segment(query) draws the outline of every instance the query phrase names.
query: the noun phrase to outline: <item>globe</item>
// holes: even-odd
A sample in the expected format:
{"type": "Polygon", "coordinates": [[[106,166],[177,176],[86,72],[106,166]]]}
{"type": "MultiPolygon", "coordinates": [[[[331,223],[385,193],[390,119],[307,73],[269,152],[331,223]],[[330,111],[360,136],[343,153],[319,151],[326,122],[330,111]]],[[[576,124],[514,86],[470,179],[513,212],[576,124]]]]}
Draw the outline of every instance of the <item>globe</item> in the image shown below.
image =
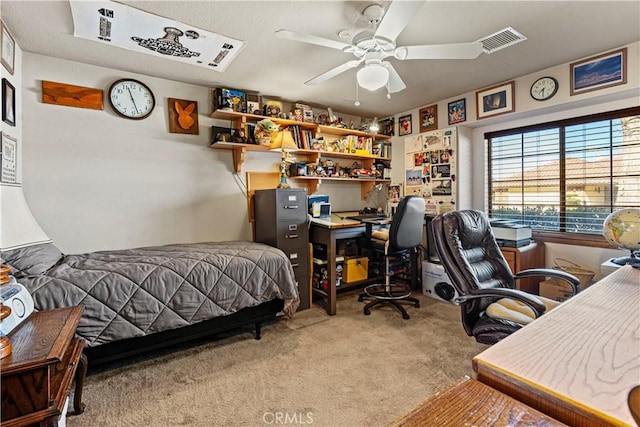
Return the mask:
{"type": "Polygon", "coordinates": [[[630,256],[613,259],[612,262],[622,265],[633,263],[640,263],[640,258],[636,252],[640,251],[640,209],[636,208],[629,208],[616,211],[608,215],[603,224],[603,235],[608,242],[620,249],[626,249],[630,251],[630,256]]]}

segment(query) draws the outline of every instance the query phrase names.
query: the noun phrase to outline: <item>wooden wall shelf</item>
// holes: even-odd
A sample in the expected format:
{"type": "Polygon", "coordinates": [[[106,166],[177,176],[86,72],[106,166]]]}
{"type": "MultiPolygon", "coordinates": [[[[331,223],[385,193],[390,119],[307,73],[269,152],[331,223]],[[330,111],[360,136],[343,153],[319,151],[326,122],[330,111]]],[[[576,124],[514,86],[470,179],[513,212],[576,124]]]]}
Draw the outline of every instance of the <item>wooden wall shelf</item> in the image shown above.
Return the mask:
{"type": "MultiPolygon", "coordinates": [[[[235,129],[242,128],[247,123],[254,123],[267,118],[282,126],[296,126],[311,131],[314,136],[320,135],[349,136],[372,138],[374,142],[389,144],[390,136],[364,132],[357,130],[322,125],[318,125],[314,123],[267,117],[259,115],[229,111],[215,110],[210,117],[217,119],[230,121],[230,127],[235,129]]],[[[304,157],[306,163],[316,163],[323,157],[346,159],[362,162],[362,168],[371,169],[376,160],[391,161],[391,157],[384,157],[368,154],[359,154],[340,152],[300,149],[291,152],[291,154],[304,157]]],[[[305,184],[309,195],[315,193],[322,180],[346,182],[359,182],[361,186],[361,196],[363,201],[376,184],[382,182],[390,182],[389,179],[355,178],[304,176],[288,178],[305,184]]],[[[218,142],[210,145],[212,149],[232,150],[233,154],[234,169],[237,174],[241,172],[247,151],[269,152],[279,154],[279,151],[271,151],[268,147],[260,145],[226,142],[218,142]]]]}

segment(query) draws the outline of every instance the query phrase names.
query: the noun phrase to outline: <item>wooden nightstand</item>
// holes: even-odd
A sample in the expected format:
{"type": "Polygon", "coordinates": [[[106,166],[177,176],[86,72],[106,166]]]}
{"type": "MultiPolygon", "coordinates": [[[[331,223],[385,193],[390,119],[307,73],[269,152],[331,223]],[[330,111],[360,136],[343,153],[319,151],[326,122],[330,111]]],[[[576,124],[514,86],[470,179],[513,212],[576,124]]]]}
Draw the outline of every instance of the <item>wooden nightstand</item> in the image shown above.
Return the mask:
{"type": "Polygon", "coordinates": [[[86,372],[86,359],[82,354],[85,341],[74,335],[81,316],[82,306],[35,312],[8,335],[12,343],[13,353],[0,361],[1,387],[1,421],[3,427],[22,426],[52,426],[57,425],[74,378],[76,376],[76,387],[74,399],[75,414],[82,413],[84,408],[80,401],[82,386],[86,372]]]}
{"type": "MultiPolygon", "coordinates": [[[[543,268],[545,265],[545,256],[544,243],[540,242],[533,242],[528,245],[520,248],[504,247],[500,248],[511,270],[514,274],[523,270],[534,268],[543,268]]],[[[516,288],[525,292],[537,295],[539,294],[539,282],[545,279],[543,277],[531,277],[516,281],[516,288]]]]}

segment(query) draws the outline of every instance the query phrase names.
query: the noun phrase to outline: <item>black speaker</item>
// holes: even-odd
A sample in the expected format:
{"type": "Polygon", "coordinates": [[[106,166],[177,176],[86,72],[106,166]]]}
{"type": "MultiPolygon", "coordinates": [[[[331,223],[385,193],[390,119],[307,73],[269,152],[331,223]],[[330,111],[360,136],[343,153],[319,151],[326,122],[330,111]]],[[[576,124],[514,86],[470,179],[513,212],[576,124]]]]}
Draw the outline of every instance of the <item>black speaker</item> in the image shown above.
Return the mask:
{"type": "Polygon", "coordinates": [[[446,301],[452,301],[455,296],[456,296],[456,292],[454,288],[451,284],[444,282],[439,282],[435,284],[434,289],[435,293],[441,298],[446,301]]]}

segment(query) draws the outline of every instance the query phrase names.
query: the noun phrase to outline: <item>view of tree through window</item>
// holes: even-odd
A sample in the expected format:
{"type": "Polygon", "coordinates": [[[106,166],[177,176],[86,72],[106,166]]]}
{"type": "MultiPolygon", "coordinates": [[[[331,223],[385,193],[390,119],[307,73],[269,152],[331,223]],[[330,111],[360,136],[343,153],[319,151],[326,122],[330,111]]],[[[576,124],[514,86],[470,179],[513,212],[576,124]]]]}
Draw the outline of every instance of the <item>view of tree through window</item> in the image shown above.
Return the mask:
{"type": "Polygon", "coordinates": [[[592,234],[601,234],[603,221],[614,210],[632,207],[640,207],[640,107],[626,110],[487,134],[488,147],[488,173],[489,215],[494,218],[514,219],[539,230],[592,234]]]}

